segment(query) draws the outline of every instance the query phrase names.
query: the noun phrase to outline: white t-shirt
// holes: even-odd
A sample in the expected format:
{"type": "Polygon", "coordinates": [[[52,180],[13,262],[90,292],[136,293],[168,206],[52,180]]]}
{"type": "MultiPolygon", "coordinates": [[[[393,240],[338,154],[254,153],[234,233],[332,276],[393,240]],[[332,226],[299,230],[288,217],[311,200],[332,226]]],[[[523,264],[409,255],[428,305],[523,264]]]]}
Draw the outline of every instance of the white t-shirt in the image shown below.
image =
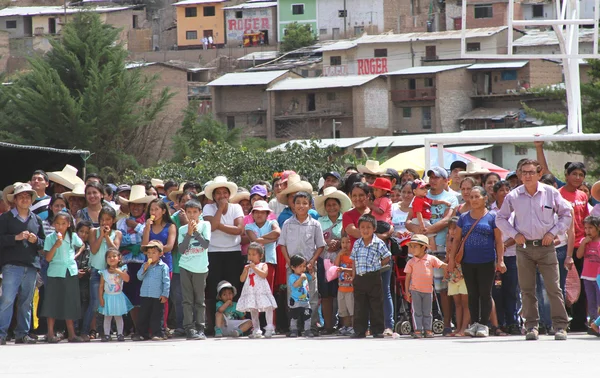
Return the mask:
{"type": "MultiPolygon", "coordinates": [[[[208,252],[222,252],[241,251],[241,235],[231,235],[219,230],[211,232],[211,238],[208,250],[208,252]]],[[[236,218],[244,218],[243,210],[239,204],[233,204],[229,203],[227,212],[221,216],[221,223],[230,226],[234,226],[234,222],[236,218]]],[[[203,209],[203,217],[211,217],[215,215],[217,211],[217,206],[214,204],[206,204],[203,209]]]]}
{"type": "Polygon", "coordinates": [[[279,216],[287,206],[278,202],[277,198],[273,198],[269,203],[269,208],[274,212],[276,216],[279,216]]]}

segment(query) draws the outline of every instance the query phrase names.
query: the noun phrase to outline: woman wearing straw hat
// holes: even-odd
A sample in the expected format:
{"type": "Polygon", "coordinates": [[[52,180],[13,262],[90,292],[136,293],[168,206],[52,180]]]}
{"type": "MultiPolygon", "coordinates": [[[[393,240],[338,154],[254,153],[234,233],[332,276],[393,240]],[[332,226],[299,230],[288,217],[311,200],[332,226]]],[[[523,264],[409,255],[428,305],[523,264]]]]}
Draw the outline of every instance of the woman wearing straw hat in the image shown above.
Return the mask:
{"type": "Polygon", "coordinates": [[[320,216],[318,220],[321,225],[326,245],[323,255],[319,259],[317,265],[317,273],[318,283],[324,321],[325,333],[330,335],[333,331],[334,321],[333,302],[337,295],[338,287],[338,280],[327,282],[325,275],[325,270],[323,260],[328,259],[333,264],[341,247],[342,225],[342,214],[347,211],[352,207],[351,201],[346,194],[334,187],[328,187],[323,190],[323,194],[315,198],[315,206],[320,216]]]}
{"type": "MultiPolygon", "coordinates": [[[[215,292],[218,283],[223,280],[233,283],[240,290],[240,277],[244,264],[241,253],[241,236],[244,232],[243,223],[244,214],[240,205],[229,203],[230,197],[237,193],[238,188],[236,184],[227,180],[226,176],[218,176],[203,189],[206,197],[215,202],[203,206],[203,218],[211,224],[211,240],[208,248],[209,268],[206,290],[210,293],[215,292]]],[[[207,322],[207,329],[210,333],[214,326],[215,306],[217,302],[208,296],[206,300],[207,322]]]]}

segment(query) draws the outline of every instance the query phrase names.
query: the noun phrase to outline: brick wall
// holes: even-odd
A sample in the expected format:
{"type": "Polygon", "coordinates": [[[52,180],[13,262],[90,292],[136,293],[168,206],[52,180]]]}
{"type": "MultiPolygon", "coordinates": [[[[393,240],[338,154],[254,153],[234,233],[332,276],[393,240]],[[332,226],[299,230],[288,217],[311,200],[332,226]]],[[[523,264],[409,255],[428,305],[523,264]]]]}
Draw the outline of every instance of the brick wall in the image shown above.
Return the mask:
{"type": "MultiPolygon", "coordinates": [[[[546,60],[539,60],[529,60],[529,63],[526,67],[529,76],[529,80],[531,88],[535,88],[544,87],[553,84],[557,84],[563,82],[562,66],[554,62],[546,60]]],[[[581,68],[586,66],[579,66],[581,68]]]]}
{"type": "MultiPolygon", "coordinates": [[[[425,0],[384,0],[384,9],[385,13],[384,26],[384,31],[392,30],[396,33],[421,32],[427,32],[427,22],[430,18],[429,14],[430,2],[425,0]]],[[[433,1],[433,26],[432,31],[446,31],[446,24],[445,15],[440,8],[437,1],[433,1]]]]}
{"type": "MultiPolygon", "coordinates": [[[[508,15],[508,1],[504,0],[472,0],[467,2],[467,16],[466,27],[470,29],[473,28],[494,27],[507,25],[508,15]],[[476,5],[482,5],[485,4],[492,4],[492,18],[475,18],[474,15],[476,5]]],[[[515,2],[514,7],[514,19],[518,20],[523,19],[521,3],[515,2]]]]}
{"type": "Polygon", "coordinates": [[[460,131],[458,118],[473,109],[473,102],[471,98],[473,92],[471,88],[472,76],[470,72],[464,68],[441,72],[436,75],[437,89],[437,94],[435,110],[436,132],[456,132],[460,131]]]}
{"type": "Polygon", "coordinates": [[[267,137],[267,125],[266,112],[268,104],[268,96],[266,92],[267,85],[263,86],[239,86],[217,87],[212,87],[213,99],[213,112],[218,120],[226,124],[228,117],[234,117],[235,128],[243,128],[242,137],[267,137]]]}
{"type": "Polygon", "coordinates": [[[390,135],[392,134],[392,128],[390,127],[388,107],[388,98],[387,81],[383,78],[377,78],[359,87],[353,88],[353,104],[354,132],[352,137],[390,135]]]}

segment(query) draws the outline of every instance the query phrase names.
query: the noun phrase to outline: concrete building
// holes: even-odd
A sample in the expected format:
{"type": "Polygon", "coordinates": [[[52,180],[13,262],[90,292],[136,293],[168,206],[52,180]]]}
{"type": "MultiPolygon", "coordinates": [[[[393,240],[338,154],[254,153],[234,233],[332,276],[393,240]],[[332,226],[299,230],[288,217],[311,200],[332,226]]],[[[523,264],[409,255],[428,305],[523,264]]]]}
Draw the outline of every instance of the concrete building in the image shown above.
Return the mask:
{"type": "MultiPolygon", "coordinates": [[[[554,31],[528,30],[526,34],[517,39],[513,43],[513,50],[514,54],[539,54],[541,58],[551,58],[547,55],[560,54],[560,49],[558,39],[554,31]]],[[[579,29],[579,52],[582,53],[589,54],[593,52],[593,29],[579,29]]]]}
{"type": "Polygon", "coordinates": [[[283,80],[269,87],[269,103],[272,129],[269,134],[269,139],[288,139],[312,137],[320,138],[337,137],[343,138],[378,135],[391,135],[388,114],[388,95],[386,79],[377,75],[362,75],[364,76],[326,77],[283,80]]]}
{"type": "Polygon", "coordinates": [[[271,85],[287,78],[297,78],[301,76],[286,70],[275,71],[232,73],[224,75],[208,84],[211,90],[213,102],[213,113],[216,119],[226,124],[229,129],[238,128],[243,128],[242,137],[254,137],[274,139],[271,112],[268,96],[267,88],[271,85]]]}
{"type": "Polygon", "coordinates": [[[553,1],[547,0],[523,0],[521,5],[523,18],[525,20],[552,19],[556,19],[556,9],[555,5],[553,1]]]}
{"type": "MultiPolygon", "coordinates": [[[[323,72],[325,76],[378,74],[390,72],[406,68],[420,66],[426,63],[439,60],[460,58],[461,31],[446,31],[444,32],[366,35],[353,41],[343,41],[322,47],[315,51],[323,53],[323,72]]],[[[489,53],[506,53],[507,26],[484,28],[467,30],[467,49],[473,52],[479,51],[489,53]]],[[[515,39],[523,33],[514,32],[515,39]]]]}
{"type": "Polygon", "coordinates": [[[277,40],[277,1],[255,1],[228,7],[224,7],[226,28],[226,43],[230,46],[241,46],[246,47],[276,44],[277,40]]]}
{"type": "MultiPolygon", "coordinates": [[[[467,12],[466,27],[470,29],[475,28],[497,27],[507,25],[508,21],[508,1],[500,0],[501,1],[479,0],[467,0],[467,12]]],[[[462,0],[448,0],[446,3],[446,24],[447,30],[459,30],[462,26],[462,0]]],[[[523,19],[523,15],[522,2],[518,0],[514,2],[514,19],[519,20],[523,19]]]]}
{"type": "Polygon", "coordinates": [[[386,74],[390,93],[389,110],[389,120],[395,136],[401,134],[459,132],[458,117],[472,109],[472,103],[471,96],[473,91],[469,84],[471,76],[467,70],[468,64],[426,66],[403,69],[386,74]]]}
{"type": "Polygon", "coordinates": [[[312,31],[317,35],[318,30],[317,9],[317,0],[278,0],[277,12],[278,28],[278,41],[280,42],[283,38],[285,36],[287,25],[296,22],[300,24],[306,24],[310,25],[312,31]]]}
{"type": "Polygon", "coordinates": [[[220,46],[225,44],[225,18],[223,10],[225,0],[183,0],[173,4],[176,8],[177,30],[177,42],[178,48],[203,48],[202,39],[212,37],[214,45],[220,46]]]}

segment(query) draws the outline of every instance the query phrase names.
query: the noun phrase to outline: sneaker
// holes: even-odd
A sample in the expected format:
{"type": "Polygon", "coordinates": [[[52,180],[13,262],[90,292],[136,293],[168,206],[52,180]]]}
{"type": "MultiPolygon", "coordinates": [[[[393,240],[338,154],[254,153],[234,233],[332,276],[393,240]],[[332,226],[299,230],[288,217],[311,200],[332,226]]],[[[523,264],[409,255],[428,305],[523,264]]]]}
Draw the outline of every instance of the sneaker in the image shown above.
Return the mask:
{"type": "Polygon", "coordinates": [[[560,328],[556,330],[556,332],[554,336],[555,340],[567,340],[567,333],[564,329],[560,328]]]}
{"type": "Polygon", "coordinates": [[[535,328],[529,328],[526,334],[526,340],[538,340],[539,338],[539,333],[537,329],[535,328]]]}
{"type": "Polygon", "coordinates": [[[297,338],[298,336],[298,332],[296,330],[292,330],[288,335],[287,333],[287,337],[293,338],[297,338]]]}
{"type": "Polygon", "coordinates": [[[198,332],[194,329],[192,328],[186,331],[186,339],[189,340],[197,340],[200,338],[198,332]]]}
{"type": "Polygon", "coordinates": [[[30,335],[26,335],[21,338],[15,339],[15,344],[35,344],[37,343],[37,339],[35,339],[29,336],[30,335]]]}
{"type": "Polygon", "coordinates": [[[465,329],[464,333],[466,336],[475,337],[478,329],[479,325],[478,323],[474,323],[469,326],[469,327],[465,329]]]}
{"type": "Polygon", "coordinates": [[[267,327],[264,334],[265,338],[270,338],[272,337],[274,332],[272,327],[268,327],[268,329],[267,327]]]}
{"type": "Polygon", "coordinates": [[[131,337],[132,341],[143,341],[146,339],[140,335],[136,334],[135,334],[131,337]]]}
{"type": "Polygon", "coordinates": [[[311,338],[315,337],[315,334],[310,330],[306,331],[305,331],[303,335],[304,337],[311,338]]]}
{"type": "Polygon", "coordinates": [[[554,336],[556,334],[556,330],[552,327],[550,327],[549,329],[548,327],[548,331],[547,334],[551,336],[554,336]]]}
{"type": "Polygon", "coordinates": [[[419,339],[423,337],[423,333],[419,331],[414,331],[411,335],[411,337],[415,339],[419,339]]]}
{"type": "Polygon", "coordinates": [[[125,340],[125,338],[123,334],[119,334],[118,336],[117,334],[117,341],[120,342],[124,342],[125,340]]]}
{"type": "Polygon", "coordinates": [[[164,341],[164,337],[160,336],[154,336],[150,339],[153,341],[164,341]]]}
{"type": "Polygon", "coordinates": [[[248,337],[254,339],[259,339],[263,337],[262,331],[260,330],[256,330],[252,332],[248,337]]]}
{"type": "Polygon", "coordinates": [[[354,335],[354,331],[353,327],[347,327],[346,330],[345,334],[343,335],[347,336],[351,336],[353,333],[354,335]]]}
{"type": "Polygon", "coordinates": [[[207,338],[207,337],[204,332],[204,330],[199,330],[198,332],[197,330],[198,340],[206,340],[207,338]]]}
{"type": "Polygon", "coordinates": [[[443,329],[442,336],[452,335],[451,334],[453,333],[453,329],[450,327],[446,327],[443,329]]]}
{"type": "Polygon", "coordinates": [[[220,338],[224,337],[223,333],[221,329],[222,328],[215,328],[215,333],[214,337],[216,338],[220,338]]]}
{"type": "Polygon", "coordinates": [[[109,342],[111,341],[111,337],[110,335],[106,335],[101,338],[101,342],[109,342]]]}
{"type": "Polygon", "coordinates": [[[478,337],[488,337],[489,335],[489,329],[487,326],[479,324],[477,328],[475,336],[478,337]]]}
{"type": "Polygon", "coordinates": [[[186,334],[185,330],[181,328],[178,328],[173,331],[173,336],[176,337],[185,337],[186,335],[186,334]]]}
{"type": "Polygon", "coordinates": [[[338,328],[336,332],[337,335],[343,336],[346,331],[347,327],[343,326],[343,327],[338,328]]]}
{"type": "Polygon", "coordinates": [[[384,336],[392,336],[393,334],[393,330],[389,328],[386,328],[383,333],[384,336]]]}

